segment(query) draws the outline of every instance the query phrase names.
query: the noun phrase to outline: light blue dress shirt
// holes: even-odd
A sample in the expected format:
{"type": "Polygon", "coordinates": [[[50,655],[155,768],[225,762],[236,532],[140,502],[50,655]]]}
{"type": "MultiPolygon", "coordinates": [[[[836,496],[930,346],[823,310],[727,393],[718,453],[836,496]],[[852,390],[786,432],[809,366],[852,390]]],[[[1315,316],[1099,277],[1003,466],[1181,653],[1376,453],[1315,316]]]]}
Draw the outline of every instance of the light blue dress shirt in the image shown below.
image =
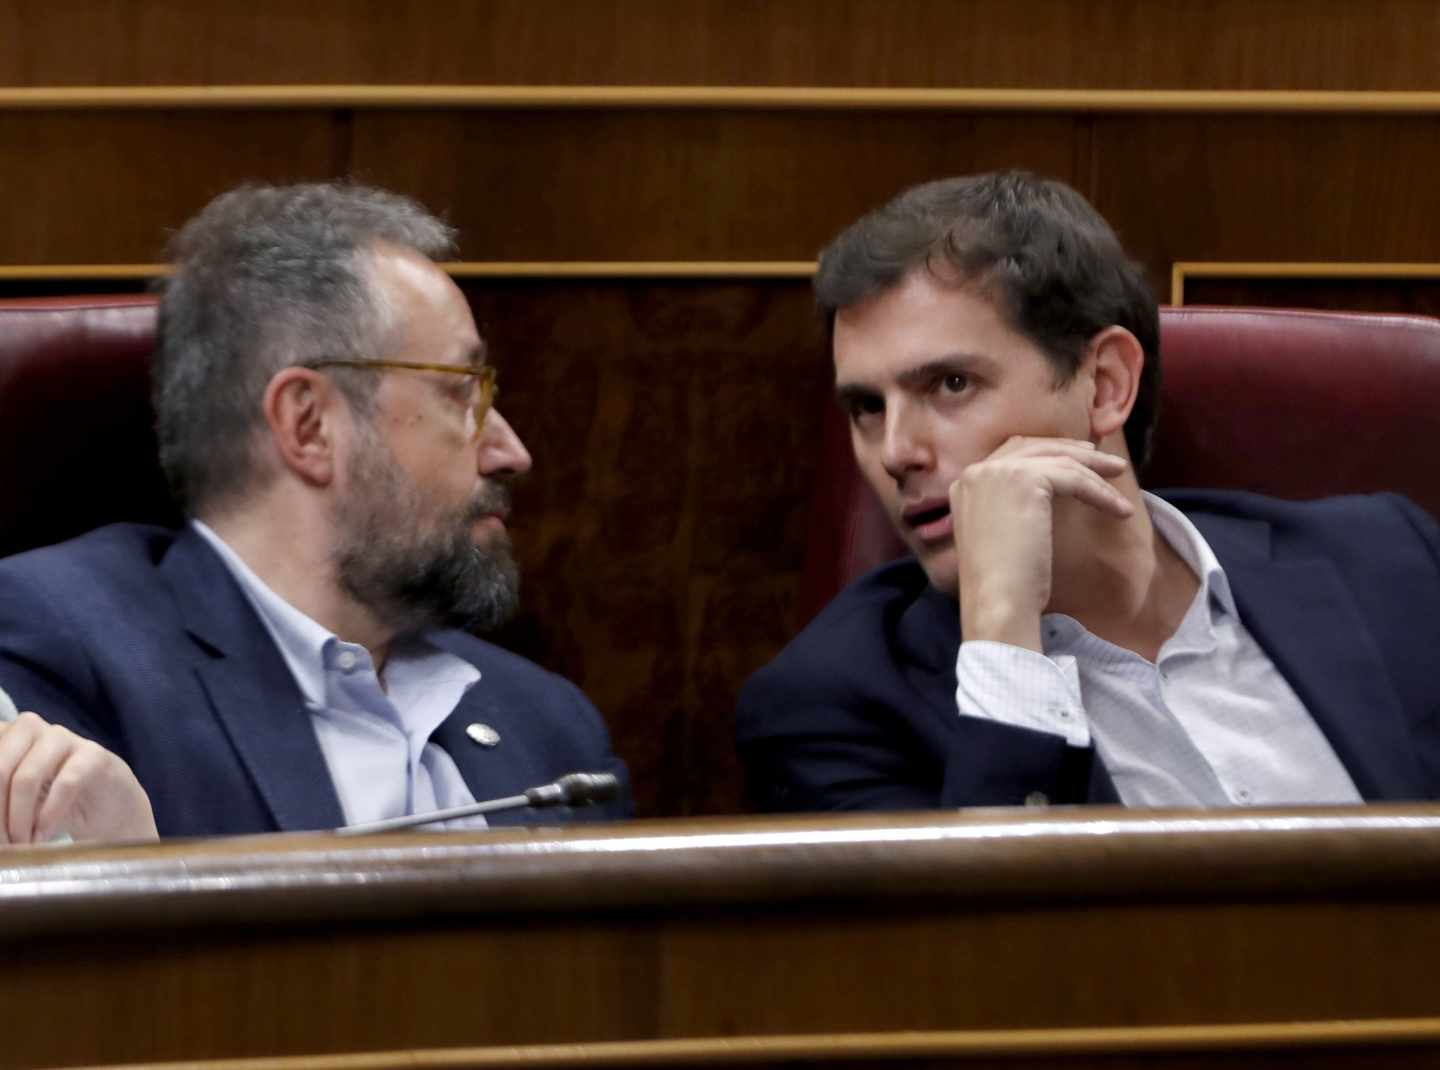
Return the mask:
{"type": "Polygon", "coordinates": [[[1095,745],[1121,799],[1129,806],[1190,807],[1356,803],[1362,801],[1353,781],[1297,695],[1241,621],[1227,577],[1212,549],[1184,513],[1148,492],[1143,497],[1156,530],[1195,573],[1200,585],[1177,631],[1162,644],[1155,662],[1097,637],[1068,615],[1046,614],[1041,619],[1043,655],[1017,646],[986,641],[962,641],[957,659],[958,713],[1061,735],[1074,747],[1095,745]]]}
{"type": "MultiPolygon", "coordinates": [[[[344,641],[294,607],[269,588],[213,530],[196,519],[190,523],[224,561],[274,641],[302,694],[347,823],[354,824],[469,804],[476,801],[451,757],[428,739],[482,675],[474,665],[419,636],[393,645],[380,679],[366,647],[344,641]]],[[[445,823],[447,827],[484,827],[484,816],[445,823]]]]}

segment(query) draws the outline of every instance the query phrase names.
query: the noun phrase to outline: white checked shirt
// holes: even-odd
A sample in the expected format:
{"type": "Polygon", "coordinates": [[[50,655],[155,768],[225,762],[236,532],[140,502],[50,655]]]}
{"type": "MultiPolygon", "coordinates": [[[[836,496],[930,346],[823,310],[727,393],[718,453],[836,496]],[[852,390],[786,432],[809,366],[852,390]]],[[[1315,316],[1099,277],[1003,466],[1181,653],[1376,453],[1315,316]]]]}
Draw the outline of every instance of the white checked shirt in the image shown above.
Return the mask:
{"type": "MultiPolygon", "coordinates": [[[[420,637],[393,647],[385,664],[383,688],[366,647],[343,641],[272,591],[213,530],[195,519],[190,523],[226,564],[280,651],[301,692],[348,824],[423,813],[476,801],[450,756],[428,739],[482,675],[474,665],[420,637]]],[[[444,823],[447,828],[486,826],[483,815],[444,823]]]]}
{"type": "Polygon", "coordinates": [[[1157,531],[1201,579],[1198,591],[1175,634],[1161,646],[1156,663],[1090,634],[1075,618],[1051,613],[1041,617],[1043,653],[989,641],[962,641],[957,659],[957,706],[960,714],[1062,735],[1073,747],[1095,746],[1123,802],[1130,806],[1169,807],[1351,803],[1362,801],[1351,778],[1294,691],[1240,621],[1226,575],[1203,536],[1179,510],[1148,493],[1144,500],[1157,531]]]}

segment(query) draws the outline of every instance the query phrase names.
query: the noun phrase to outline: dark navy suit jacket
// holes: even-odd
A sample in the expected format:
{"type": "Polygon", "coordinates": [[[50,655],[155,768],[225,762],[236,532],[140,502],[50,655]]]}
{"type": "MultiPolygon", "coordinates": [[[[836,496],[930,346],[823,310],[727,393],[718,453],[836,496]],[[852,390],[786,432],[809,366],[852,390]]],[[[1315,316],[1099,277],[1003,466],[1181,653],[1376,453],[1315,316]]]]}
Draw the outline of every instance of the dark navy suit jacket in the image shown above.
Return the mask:
{"type": "MultiPolygon", "coordinates": [[[[1035,791],[1056,803],[1117,802],[1113,783],[1092,749],[1071,747],[1056,735],[959,715],[955,705],[955,659],[960,639],[956,602],[930,588],[918,563],[909,559],[883,566],[849,585],[773,662],[749,680],[741,693],[738,716],[739,741],[753,795],[761,807],[774,810],[907,809],[976,805],[1018,805],[1035,791]]],[[[1440,529],[1427,513],[1394,495],[1357,496],[1294,504],[1242,493],[1189,491],[1164,494],[1190,517],[1212,547],[1229,578],[1242,621],[1304,702],[1366,800],[1440,799],[1440,529]]]]}
{"type": "MultiPolygon", "coordinates": [[[[104,745],[128,761],[150,797],[161,836],[197,836],[333,828],[345,821],[302,696],[279,651],[223,562],[195,532],[115,524],[66,543],[0,560],[0,683],[21,710],[31,710],[104,745]]],[[[461,632],[445,632],[438,641],[482,670],[482,682],[472,688],[432,738],[451,755],[476,800],[511,795],[574,770],[620,774],[625,790],[616,802],[592,809],[495,814],[492,823],[539,823],[575,817],[603,819],[629,815],[628,783],[599,715],[575,686],[523,659],[461,632]],[[492,726],[502,738],[494,748],[478,747],[464,733],[474,721],[492,726]]]]}

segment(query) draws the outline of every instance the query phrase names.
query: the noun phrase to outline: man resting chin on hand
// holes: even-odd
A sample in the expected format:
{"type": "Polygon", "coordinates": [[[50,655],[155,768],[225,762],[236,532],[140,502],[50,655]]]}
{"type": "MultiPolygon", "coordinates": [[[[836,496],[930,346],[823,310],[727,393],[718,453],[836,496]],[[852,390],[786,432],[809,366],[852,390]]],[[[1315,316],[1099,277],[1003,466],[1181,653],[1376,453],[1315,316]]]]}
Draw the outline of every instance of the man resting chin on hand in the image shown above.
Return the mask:
{"type": "Polygon", "coordinates": [[[47,842],[64,834],[76,840],[156,840],[157,832],[150,802],[128,765],[119,757],[63,727],[50,724],[34,713],[18,713],[9,696],[0,690],[0,845],[23,845],[47,842]]]}
{"type": "Polygon", "coordinates": [[[1432,668],[1440,636],[1440,526],[1414,503],[1383,493],[1292,503],[1234,491],[1142,491],[1135,472],[1147,459],[1157,408],[1160,349],[1156,301],[1108,225],[1079,194],[1060,183],[1014,172],[946,180],[914,188],[845,230],[819,258],[816,300],[831,326],[836,396],[849,418],[854,459],[913,555],[855,580],[742,693],[737,717],[741,750],[758,803],[773,810],[896,809],[992,805],[1106,803],[1151,807],[1339,804],[1440,798],[1440,678],[1432,668]]]}

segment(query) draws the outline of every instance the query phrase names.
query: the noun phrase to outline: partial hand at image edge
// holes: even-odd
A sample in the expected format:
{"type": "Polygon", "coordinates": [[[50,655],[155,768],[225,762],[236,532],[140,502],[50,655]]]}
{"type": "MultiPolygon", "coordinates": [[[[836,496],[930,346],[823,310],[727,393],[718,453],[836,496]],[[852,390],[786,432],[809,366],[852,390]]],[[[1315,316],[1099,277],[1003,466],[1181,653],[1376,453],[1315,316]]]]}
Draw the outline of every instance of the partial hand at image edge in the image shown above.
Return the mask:
{"type": "MultiPolygon", "coordinates": [[[[19,713],[13,701],[4,690],[0,687],[0,724],[8,724],[13,723],[18,719],[19,713]]],[[[62,833],[47,841],[47,845],[66,845],[74,842],[71,836],[66,833],[62,833]]]]}

